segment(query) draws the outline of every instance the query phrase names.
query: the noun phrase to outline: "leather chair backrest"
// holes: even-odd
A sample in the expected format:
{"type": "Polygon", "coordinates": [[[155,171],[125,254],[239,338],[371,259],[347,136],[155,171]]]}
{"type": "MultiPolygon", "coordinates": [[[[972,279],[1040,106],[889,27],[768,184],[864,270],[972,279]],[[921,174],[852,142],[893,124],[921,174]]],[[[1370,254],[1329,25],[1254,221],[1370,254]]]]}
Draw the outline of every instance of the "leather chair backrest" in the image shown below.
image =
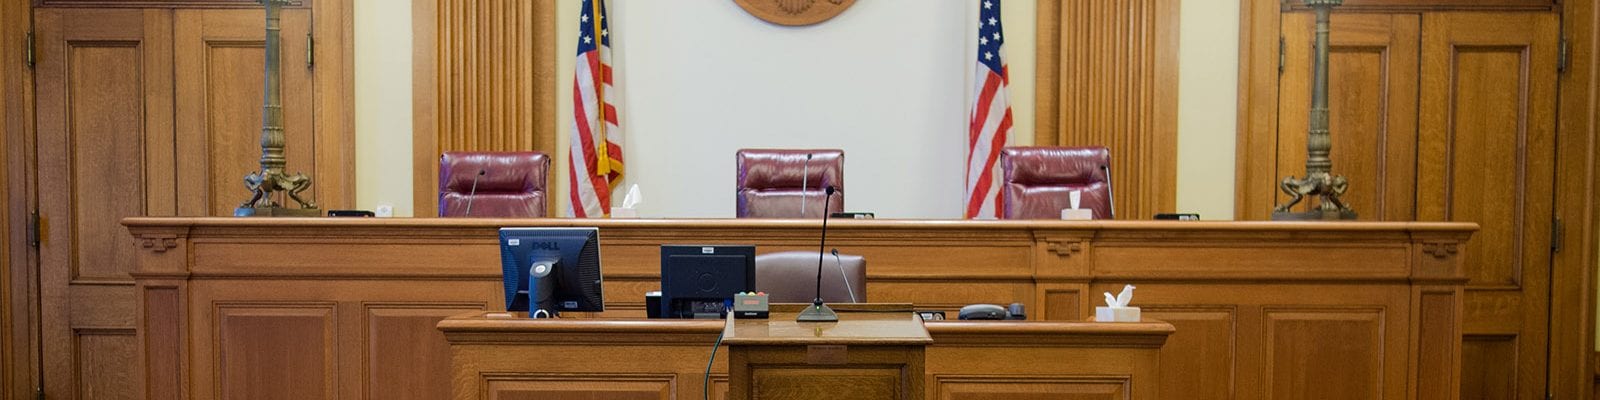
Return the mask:
{"type": "Polygon", "coordinates": [[[1003,149],[999,160],[1002,168],[1001,213],[1003,219],[1060,219],[1062,209],[1070,208],[1070,191],[1081,191],[1080,207],[1092,210],[1095,219],[1111,219],[1110,188],[1103,166],[1110,167],[1110,154],[1106,147],[1042,147],[1008,147],[1003,149]]]}
{"type": "Polygon", "coordinates": [[[446,152],[441,156],[439,174],[439,217],[486,217],[529,218],[546,216],[548,198],[546,184],[551,161],[545,154],[538,152],[446,152]],[[471,214],[467,215],[469,202],[471,206],[471,214]],[[476,178],[475,192],[473,187],[476,178]]]}
{"type": "MultiPolygon", "coordinates": [[[[757,290],[768,293],[770,303],[811,303],[816,296],[817,282],[818,253],[810,251],[786,251],[758,255],[755,260],[757,290]]],[[[821,294],[826,303],[866,303],[866,260],[860,255],[839,254],[838,259],[830,253],[822,253],[821,294]]]]}
{"type": "Polygon", "coordinates": [[[736,196],[737,205],[736,216],[740,218],[822,218],[824,211],[822,203],[826,196],[824,189],[829,184],[837,189],[826,209],[830,212],[842,212],[844,201],[843,162],[844,152],[837,149],[742,149],[737,152],[736,196]],[[805,211],[801,212],[802,198],[806,198],[805,211]],[[811,154],[813,158],[807,163],[806,154],[811,154]]]}

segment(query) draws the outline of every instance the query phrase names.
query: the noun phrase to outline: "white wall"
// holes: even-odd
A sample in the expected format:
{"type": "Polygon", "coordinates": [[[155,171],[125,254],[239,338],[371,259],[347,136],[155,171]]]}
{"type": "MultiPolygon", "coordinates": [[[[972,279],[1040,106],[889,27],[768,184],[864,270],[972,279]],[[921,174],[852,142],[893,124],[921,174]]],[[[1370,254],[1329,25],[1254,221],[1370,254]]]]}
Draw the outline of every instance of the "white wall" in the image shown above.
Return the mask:
{"type": "Polygon", "coordinates": [[[783,27],[756,20],[731,1],[614,1],[612,28],[623,101],[621,105],[630,183],[638,183],[647,199],[639,211],[643,217],[734,217],[735,151],[741,148],[842,148],[845,152],[846,209],[876,212],[887,218],[958,218],[961,208],[966,117],[971,57],[968,42],[977,18],[969,2],[904,0],[862,1],[829,22],[807,27],[783,27]]]}
{"type": "MultiPolygon", "coordinates": [[[[650,217],[732,217],[733,151],[740,147],[840,147],[846,150],[847,209],[878,212],[881,217],[955,218],[960,208],[962,133],[966,117],[977,0],[862,0],[835,19],[811,27],[781,28],[758,21],[727,0],[611,0],[619,84],[621,88],[629,183],[640,183],[646,198],[641,214],[650,217]]],[[[1237,3],[1232,1],[1182,0],[1179,111],[1179,211],[1202,213],[1208,219],[1231,218],[1237,66],[1237,3]]],[[[385,0],[356,0],[358,206],[394,204],[397,215],[410,216],[410,84],[410,55],[409,7],[362,7],[385,0]]],[[[1015,121],[1011,144],[1032,144],[1035,1],[1007,0],[1004,9],[1015,121]]],[[[558,0],[558,80],[570,86],[579,0],[558,0]]],[[[571,123],[571,96],[557,96],[558,148],[565,149],[571,123]]],[[[566,173],[558,171],[554,196],[565,209],[566,173]]],[[[554,154],[556,168],[566,168],[565,150],[554,154]]]]}

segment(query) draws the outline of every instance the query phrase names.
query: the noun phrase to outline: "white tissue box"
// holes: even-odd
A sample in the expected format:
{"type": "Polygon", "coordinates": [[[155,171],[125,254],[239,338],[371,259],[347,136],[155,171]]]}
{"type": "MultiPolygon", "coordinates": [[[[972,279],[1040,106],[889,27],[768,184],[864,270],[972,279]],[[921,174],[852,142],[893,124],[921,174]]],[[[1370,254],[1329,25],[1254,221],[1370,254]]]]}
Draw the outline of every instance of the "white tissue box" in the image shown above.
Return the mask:
{"type": "Polygon", "coordinates": [[[1091,209],[1072,209],[1062,209],[1061,214],[1061,220],[1093,220],[1093,213],[1091,209]]]}
{"type": "Polygon", "coordinates": [[[1141,322],[1141,309],[1138,307],[1112,307],[1098,306],[1096,309],[1096,316],[1095,320],[1098,322],[1141,322]]]}
{"type": "Polygon", "coordinates": [[[638,218],[637,209],[631,208],[615,207],[611,207],[611,218],[638,218]]]}

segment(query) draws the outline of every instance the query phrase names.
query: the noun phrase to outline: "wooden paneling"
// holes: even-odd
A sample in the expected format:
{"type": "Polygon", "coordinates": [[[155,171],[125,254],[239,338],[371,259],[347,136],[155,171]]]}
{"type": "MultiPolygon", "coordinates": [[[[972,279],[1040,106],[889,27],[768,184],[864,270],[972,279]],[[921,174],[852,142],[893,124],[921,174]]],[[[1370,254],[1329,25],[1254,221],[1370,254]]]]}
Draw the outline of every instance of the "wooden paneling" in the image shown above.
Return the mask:
{"type": "Polygon", "coordinates": [[[369,399],[445,399],[450,397],[449,386],[437,384],[450,380],[450,353],[447,347],[426,345],[443,342],[443,333],[434,328],[437,323],[447,317],[471,311],[482,311],[483,305],[469,305],[385,303],[381,304],[365,304],[366,345],[365,354],[366,363],[365,390],[369,399]]]}
{"type": "MultiPolygon", "coordinates": [[[[97,8],[255,8],[260,9],[260,2],[252,0],[33,0],[40,7],[74,7],[97,8]]],[[[305,0],[291,0],[291,7],[303,6],[305,0]]]]}
{"type": "Polygon", "coordinates": [[[940,382],[937,391],[940,395],[939,400],[1004,400],[1027,399],[1105,400],[1118,400],[1131,399],[1130,383],[1125,380],[1111,379],[999,379],[991,378],[940,382]]]}
{"type": "Polygon", "coordinates": [[[124,239],[127,231],[112,221],[122,217],[142,215],[170,215],[174,200],[170,175],[151,175],[148,171],[171,170],[171,75],[166,73],[172,55],[170,13],[133,10],[43,10],[38,12],[37,180],[51,183],[39,186],[39,211],[50,228],[41,235],[39,254],[42,313],[55,316],[41,320],[45,390],[53,398],[89,398],[134,393],[133,361],[137,358],[133,335],[133,280],[128,274],[136,268],[134,243],[124,239]]]}
{"type": "MultiPolygon", "coordinates": [[[[1564,356],[1568,369],[1546,367],[1550,336],[1559,334],[1548,329],[1552,298],[1552,220],[1564,217],[1555,206],[1574,207],[1566,214],[1592,220],[1592,211],[1576,204],[1593,204],[1581,198],[1558,202],[1557,184],[1575,185],[1585,167],[1557,168],[1557,92],[1558,14],[1546,12],[1450,12],[1441,10],[1550,9],[1551,2],[1441,2],[1364,2],[1333,17],[1332,108],[1335,171],[1353,179],[1348,199],[1365,219],[1476,221],[1485,228],[1470,246],[1457,250],[1465,254],[1468,283],[1461,315],[1426,315],[1435,319],[1461,318],[1467,351],[1478,355],[1463,361],[1462,395],[1510,384],[1519,399],[1541,397],[1545,371],[1567,371],[1585,362],[1564,356]],[[1355,112],[1340,111],[1353,105],[1363,107],[1355,112]],[[1494,350],[1509,345],[1514,351],[1494,350]]],[[[1250,106],[1248,128],[1241,128],[1237,216],[1264,220],[1277,193],[1272,184],[1301,161],[1306,80],[1310,18],[1301,10],[1281,14],[1285,67],[1280,77],[1267,74],[1267,57],[1241,58],[1251,69],[1241,77],[1252,81],[1240,104],[1250,106]],[[1281,108],[1274,113],[1262,110],[1262,99],[1273,99],[1281,108]],[[1277,132],[1264,131],[1262,120],[1276,120],[1277,132]],[[1278,87],[1278,92],[1264,96],[1263,87],[1278,87]],[[1263,172],[1270,164],[1279,171],[1271,176],[1263,172]]],[[[1592,296],[1590,274],[1556,284],[1570,296],[1592,296]]],[[[1593,268],[1593,258],[1572,258],[1572,267],[1554,269],[1578,274],[1593,268]]],[[[1592,128],[1575,128],[1565,140],[1593,145],[1592,128]]],[[[1250,19],[1277,17],[1271,8],[1247,2],[1250,19]]],[[[1592,331],[1591,309],[1566,331],[1592,331]]],[[[1445,396],[1459,389],[1428,387],[1418,389],[1430,396],[1445,396]]],[[[1592,335],[1565,338],[1577,346],[1592,347],[1592,335]]],[[[1253,36],[1271,31],[1247,20],[1253,36]]],[[[1258,40],[1252,40],[1251,51],[1271,51],[1258,40]]],[[[1562,95],[1587,95],[1585,89],[1564,91],[1562,95]]],[[[1592,160],[1592,146],[1588,153],[1565,156],[1592,160]]],[[[1590,247],[1592,236],[1575,241],[1590,247]]]]}
{"type": "MultiPolygon", "coordinates": [[[[1522,11],[1547,11],[1557,9],[1560,2],[1556,0],[1347,0],[1340,6],[1339,10],[1359,11],[1370,12],[1374,11],[1389,12],[1462,10],[1481,11],[1515,10],[1522,11]]],[[[1298,9],[1306,9],[1304,0],[1288,0],[1286,6],[1298,9]]]]}
{"type": "MultiPolygon", "coordinates": [[[[1153,318],[1168,319],[1180,329],[1162,351],[1161,392],[1176,398],[1267,396],[1275,389],[1304,394],[1295,378],[1323,374],[1340,377],[1338,393],[1379,391],[1375,398],[1402,399],[1407,387],[1418,387],[1420,399],[1451,398],[1432,394],[1461,387],[1449,360],[1459,359],[1463,241],[1474,225],[1455,223],[1345,223],[980,221],[843,220],[830,223],[830,238],[841,250],[871,258],[868,289],[872,302],[913,302],[917,308],[947,311],[972,303],[1024,303],[1033,319],[1083,318],[1102,292],[1119,290],[1125,282],[1139,286],[1139,303],[1153,318]],[[1348,354],[1336,362],[1322,362],[1335,349],[1348,354]]],[[[216,381],[213,344],[211,303],[336,304],[339,394],[342,399],[381,393],[374,373],[393,373],[422,383],[404,388],[413,393],[436,393],[443,388],[411,375],[435,374],[442,343],[414,345],[409,354],[378,354],[379,342],[428,342],[428,321],[459,309],[497,309],[502,305],[494,235],[500,226],[599,226],[606,277],[607,318],[642,317],[642,295],[656,287],[660,244],[746,242],[765,252],[800,248],[819,223],[805,220],[321,219],[138,218],[125,220],[140,244],[140,290],[148,296],[141,323],[148,332],[183,332],[172,325],[195,326],[195,336],[175,339],[185,347],[153,355],[192,354],[193,366],[156,356],[144,378],[152,387],[180,381],[203,388],[216,381]],[[231,255],[246,252],[303,255],[273,262],[231,255]]],[[[970,367],[1003,372],[1009,364],[1087,366],[1021,350],[985,358],[966,355],[970,367]]],[[[713,330],[703,343],[663,353],[663,359],[692,358],[700,365],[678,376],[679,384],[699,381],[713,330]]],[[[607,343],[638,339],[622,335],[552,346],[592,350],[607,343]]],[[[170,346],[171,342],[146,338],[146,347],[170,346]]],[[[620,358],[597,368],[636,364],[620,358]]],[[[569,369],[549,372],[580,375],[594,370],[569,369]]],[[[676,393],[698,397],[697,384],[676,393]]],[[[211,394],[194,392],[190,399],[209,400],[211,394]]],[[[523,359],[497,359],[493,362],[523,363],[523,359]]]]}
{"type": "Polygon", "coordinates": [[[1517,344],[1515,336],[1466,336],[1462,348],[1462,356],[1463,364],[1471,367],[1463,372],[1463,386],[1461,390],[1461,398],[1467,400],[1490,399],[1507,399],[1518,398],[1517,388],[1518,380],[1517,364],[1510,361],[1517,359],[1517,344]]]}
{"type": "Polygon", "coordinates": [[[1178,0],[1067,1],[1039,0],[1038,7],[1035,145],[1104,146],[1110,148],[1118,214],[1124,219],[1144,219],[1160,212],[1174,212],[1176,205],[1176,106],[1178,23],[1178,0]]]}
{"type": "Polygon", "coordinates": [[[1600,137],[1596,128],[1600,118],[1600,102],[1596,101],[1597,72],[1600,68],[1600,39],[1600,20],[1595,1],[1561,1],[1562,37],[1566,40],[1569,60],[1562,72],[1557,88],[1559,101],[1556,119],[1557,155],[1554,208],[1556,216],[1563,220],[1564,240],[1555,241],[1563,249],[1553,256],[1551,282],[1550,374],[1548,378],[1551,393],[1557,398],[1585,398],[1594,387],[1593,372],[1600,367],[1600,361],[1591,357],[1596,348],[1597,275],[1600,263],[1600,202],[1600,175],[1597,171],[1600,137]]]}
{"type": "MultiPolygon", "coordinates": [[[[1353,183],[1344,198],[1365,220],[1409,221],[1415,218],[1415,164],[1420,18],[1410,14],[1334,14],[1330,22],[1330,129],[1334,149],[1331,155],[1335,173],[1348,177],[1353,183]]],[[[1271,64],[1259,57],[1251,59],[1249,103],[1241,100],[1247,120],[1241,123],[1236,219],[1266,220],[1275,205],[1288,199],[1276,186],[1283,177],[1303,175],[1311,86],[1314,18],[1307,12],[1283,13],[1280,27],[1253,27],[1257,30],[1277,32],[1281,28],[1283,70],[1276,70],[1277,57],[1270,57],[1271,64]],[[1275,109],[1268,111],[1266,102],[1271,100],[1275,109]],[[1269,88],[1276,92],[1262,93],[1269,88]]],[[[1267,16],[1252,14],[1251,18],[1277,18],[1276,11],[1267,16]]],[[[1258,53],[1263,45],[1251,42],[1258,53]]]]}
{"type": "Polygon", "coordinates": [[[333,304],[285,304],[257,303],[253,304],[221,304],[213,311],[217,317],[214,334],[218,341],[215,354],[218,373],[216,399],[335,399],[335,325],[333,304]]]}
{"type": "Polygon", "coordinates": [[[599,399],[639,400],[669,400],[674,398],[673,393],[674,384],[672,375],[649,377],[626,375],[619,376],[602,374],[579,376],[500,376],[490,375],[483,377],[484,399],[503,400],[576,400],[599,399]]]}
{"type": "MultiPolygon", "coordinates": [[[[186,167],[177,169],[180,215],[232,216],[235,208],[250,196],[241,179],[250,172],[259,170],[263,59],[264,55],[263,18],[259,10],[177,10],[175,75],[187,78],[177,80],[177,92],[187,94],[178,98],[176,105],[176,127],[178,164],[186,167]]],[[[313,188],[306,191],[306,199],[317,199],[324,184],[318,179],[313,126],[315,101],[313,72],[306,64],[305,38],[310,28],[311,12],[303,9],[289,9],[282,12],[282,83],[284,114],[284,130],[288,173],[305,173],[313,177],[313,188]]]]}
{"type": "Polygon", "coordinates": [[[1266,309],[1264,325],[1266,336],[1266,358],[1271,366],[1266,376],[1270,399],[1359,399],[1400,398],[1405,396],[1405,391],[1383,386],[1385,324],[1380,310],[1308,309],[1266,309]],[[1294,365],[1298,368],[1281,368],[1294,365]]]}
{"type": "Polygon", "coordinates": [[[414,213],[420,217],[437,214],[439,155],[448,151],[540,151],[555,156],[555,100],[559,94],[555,75],[556,43],[556,2],[485,2],[466,0],[412,0],[414,39],[413,83],[414,140],[414,213]]]}
{"type": "Polygon", "coordinates": [[[1234,398],[1235,366],[1237,350],[1236,341],[1238,318],[1235,307],[1229,306],[1150,306],[1142,307],[1144,318],[1169,322],[1176,330],[1161,351],[1163,368],[1172,371],[1185,371],[1177,374],[1162,374],[1161,388],[1183,389],[1179,392],[1162,393],[1164,399],[1219,399],[1234,398]]]}
{"type": "Polygon", "coordinates": [[[1463,359],[1463,396],[1480,387],[1499,387],[1499,383],[1471,381],[1474,376],[1500,380],[1497,369],[1515,366],[1516,378],[1510,391],[1520,399],[1543,396],[1546,377],[1551,255],[1550,251],[1555,145],[1555,74],[1558,21],[1552,14],[1425,14],[1423,18],[1421,111],[1418,158],[1418,218],[1422,220],[1476,221],[1482,228],[1475,240],[1463,249],[1468,282],[1465,297],[1464,334],[1493,335],[1510,341],[1511,352],[1475,346],[1507,346],[1506,342],[1467,341],[1462,353],[1476,356],[1463,359]]]}
{"type": "Polygon", "coordinates": [[[77,379],[80,384],[74,397],[85,399],[137,399],[139,382],[132,369],[126,367],[132,363],[138,347],[133,329],[81,329],[75,332],[76,340],[74,348],[78,362],[76,367],[77,379]]]}
{"type": "Polygon", "coordinates": [[[0,289],[6,293],[0,294],[0,344],[0,398],[23,398],[29,394],[35,376],[33,354],[37,354],[33,341],[36,331],[32,329],[33,269],[29,259],[32,252],[25,242],[24,223],[33,198],[27,175],[30,171],[26,166],[31,147],[31,125],[32,83],[22,50],[26,32],[31,31],[29,0],[0,0],[0,142],[4,148],[0,153],[0,187],[6,191],[0,195],[0,289]]]}
{"type": "MultiPolygon", "coordinates": [[[[454,353],[455,399],[512,398],[654,398],[701,399],[709,349],[725,325],[722,321],[680,320],[620,321],[602,320],[530,320],[522,318],[487,318],[477,315],[449,318],[440,324],[454,353]],[[635,361],[641,358],[651,359],[650,364],[635,361]],[[529,363],[533,357],[544,362],[529,363]],[[514,395],[546,397],[509,397],[514,395]]],[[[1156,394],[1157,351],[1173,328],[1161,322],[1122,324],[1011,322],[994,321],[977,323],[948,321],[925,324],[933,343],[925,349],[926,375],[915,377],[882,373],[893,369],[850,368],[830,375],[864,372],[875,382],[921,378],[925,391],[905,398],[954,399],[1091,399],[1166,398],[1156,394]]],[[[722,398],[733,359],[725,347],[711,365],[710,398],[722,398]]],[[[855,398],[847,386],[809,384],[829,396],[804,398],[855,398]]],[[[802,374],[797,370],[769,371],[774,380],[791,380],[802,374]]],[[[850,346],[852,360],[862,347],[850,346]]]]}
{"type": "MultiPolygon", "coordinates": [[[[1343,198],[1365,220],[1414,221],[1418,47],[1420,18],[1416,15],[1364,14],[1336,14],[1331,21],[1329,85],[1334,88],[1329,95],[1330,131],[1334,150],[1330,155],[1336,172],[1359,184],[1352,185],[1343,198]]],[[[1280,76],[1276,177],[1303,176],[1304,172],[1313,64],[1314,18],[1310,13],[1283,14],[1284,71],[1280,76]]],[[[1272,205],[1263,205],[1258,209],[1251,209],[1250,217],[1264,220],[1272,205]]],[[[1272,190],[1276,203],[1287,201],[1287,196],[1274,188],[1261,188],[1272,190]]]]}

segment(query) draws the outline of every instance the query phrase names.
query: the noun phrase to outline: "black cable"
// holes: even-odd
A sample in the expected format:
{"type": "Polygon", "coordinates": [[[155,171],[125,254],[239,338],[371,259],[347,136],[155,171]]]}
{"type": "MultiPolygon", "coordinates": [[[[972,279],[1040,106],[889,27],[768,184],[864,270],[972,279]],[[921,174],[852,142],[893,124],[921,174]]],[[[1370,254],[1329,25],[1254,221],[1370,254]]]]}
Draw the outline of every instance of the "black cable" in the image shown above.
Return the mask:
{"type": "Polygon", "coordinates": [[[726,331],[725,329],[718,337],[711,353],[711,357],[708,361],[703,381],[703,395],[705,400],[709,400],[709,380],[712,367],[714,363],[715,356],[726,331]]]}

